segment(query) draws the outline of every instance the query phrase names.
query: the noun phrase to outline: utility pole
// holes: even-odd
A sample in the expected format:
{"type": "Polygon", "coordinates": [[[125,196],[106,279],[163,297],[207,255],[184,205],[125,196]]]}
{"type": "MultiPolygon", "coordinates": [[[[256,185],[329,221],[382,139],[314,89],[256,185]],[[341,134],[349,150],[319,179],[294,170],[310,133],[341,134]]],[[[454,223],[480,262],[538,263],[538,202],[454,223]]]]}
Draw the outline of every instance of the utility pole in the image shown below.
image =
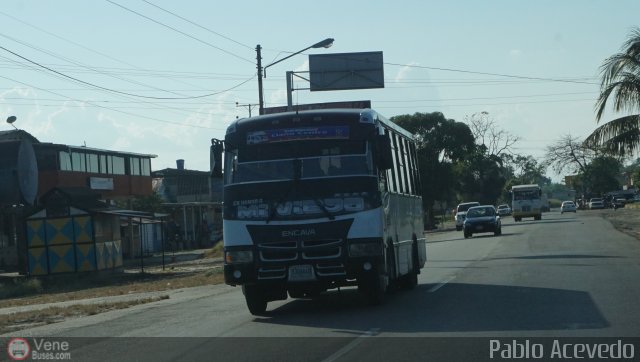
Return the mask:
{"type": "Polygon", "coordinates": [[[263,70],[261,60],[261,47],[259,44],[256,46],[257,58],[257,68],[259,96],[259,115],[263,115],[264,111],[263,96],[263,79],[262,81],[263,74],[263,70]]]}
{"type": "Polygon", "coordinates": [[[253,116],[252,115],[252,111],[253,107],[258,106],[258,104],[239,104],[237,101],[236,103],[236,107],[243,107],[247,108],[249,113],[249,117],[253,116]]]}

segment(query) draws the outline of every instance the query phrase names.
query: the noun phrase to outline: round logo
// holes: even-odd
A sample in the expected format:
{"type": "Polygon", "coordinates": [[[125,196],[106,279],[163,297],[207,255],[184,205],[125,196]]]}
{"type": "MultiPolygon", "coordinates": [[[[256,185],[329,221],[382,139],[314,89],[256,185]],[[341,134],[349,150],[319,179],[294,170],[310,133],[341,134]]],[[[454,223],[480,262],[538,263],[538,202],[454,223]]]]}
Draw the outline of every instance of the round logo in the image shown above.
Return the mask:
{"type": "Polygon", "coordinates": [[[8,342],[7,351],[8,355],[10,359],[19,361],[24,360],[28,358],[30,354],[30,348],[29,344],[27,340],[23,338],[13,338],[8,342]]]}

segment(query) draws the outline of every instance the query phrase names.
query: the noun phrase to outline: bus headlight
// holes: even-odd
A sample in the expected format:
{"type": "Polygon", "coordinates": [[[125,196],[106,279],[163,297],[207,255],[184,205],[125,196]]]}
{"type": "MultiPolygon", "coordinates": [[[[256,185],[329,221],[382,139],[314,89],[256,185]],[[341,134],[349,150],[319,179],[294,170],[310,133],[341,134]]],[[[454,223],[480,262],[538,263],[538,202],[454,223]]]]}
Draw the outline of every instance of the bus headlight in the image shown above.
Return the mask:
{"type": "Polygon", "coordinates": [[[250,250],[233,250],[225,252],[225,260],[226,264],[231,264],[252,263],[253,261],[253,252],[250,250]]]}
{"type": "Polygon", "coordinates": [[[361,242],[359,243],[351,243],[349,246],[349,256],[352,257],[379,256],[382,255],[382,242],[361,242]]]}

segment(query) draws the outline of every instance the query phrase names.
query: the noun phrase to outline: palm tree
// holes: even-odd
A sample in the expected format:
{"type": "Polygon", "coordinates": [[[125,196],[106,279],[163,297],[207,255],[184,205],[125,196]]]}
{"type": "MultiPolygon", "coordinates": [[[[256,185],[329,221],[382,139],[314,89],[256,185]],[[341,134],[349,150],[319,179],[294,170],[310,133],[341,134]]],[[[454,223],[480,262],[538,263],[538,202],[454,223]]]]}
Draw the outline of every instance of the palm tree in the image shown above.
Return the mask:
{"type": "MultiPolygon", "coordinates": [[[[596,121],[600,121],[610,96],[613,100],[613,110],[617,112],[623,111],[630,113],[640,110],[640,28],[634,28],[631,32],[629,39],[624,43],[622,48],[623,52],[614,55],[605,60],[601,68],[602,81],[601,86],[601,93],[596,103],[597,115],[596,121]]],[[[584,142],[588,145],[598,147],[609,153],[621,156],[628,155],[640,149],[640,114],[632,114],[615,119],[598,127],[584,142]]]]}

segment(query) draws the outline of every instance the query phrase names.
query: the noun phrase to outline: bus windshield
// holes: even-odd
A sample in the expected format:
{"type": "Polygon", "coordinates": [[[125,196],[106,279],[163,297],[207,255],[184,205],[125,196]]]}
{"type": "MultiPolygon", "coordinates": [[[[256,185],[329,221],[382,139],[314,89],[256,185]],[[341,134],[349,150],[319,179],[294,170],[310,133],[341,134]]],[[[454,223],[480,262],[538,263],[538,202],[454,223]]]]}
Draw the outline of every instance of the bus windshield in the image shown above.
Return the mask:
{"type": "Polygon", "coordinates": [[[226,152],[225,175],[227,184],[236,183],[291,180],[297,177],[304,179],[328,177],[373,175],[373,165],[371,156],[364,141],[309,141],[305,142],[281,142],[276,144],[249,146],[226,152]],[[294,159],[291,155],[296,155],[300,157],[294,159]]]}
{"type": "Polygon", "coordinates": [[[514,191],[513,194],[513,199],[514,201],[523,200],[535,200],[540,199],[540,191],[538,190],[523,190],[519,191],[514,191]]]}

